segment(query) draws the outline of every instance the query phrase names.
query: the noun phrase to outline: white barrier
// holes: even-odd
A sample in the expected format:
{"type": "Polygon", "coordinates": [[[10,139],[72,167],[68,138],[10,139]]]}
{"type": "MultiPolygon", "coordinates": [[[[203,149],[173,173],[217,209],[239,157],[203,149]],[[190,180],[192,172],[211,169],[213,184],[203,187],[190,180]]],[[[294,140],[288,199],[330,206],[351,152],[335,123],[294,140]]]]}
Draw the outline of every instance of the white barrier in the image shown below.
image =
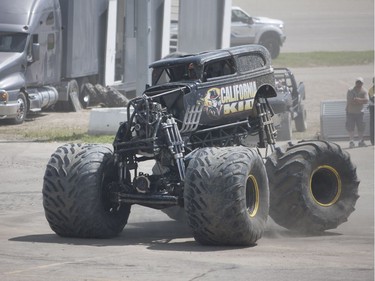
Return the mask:
{"type": "Polygon", "coordinates": [[[114,135],[117,131],[121,122],[125,122],[127,119],[127,108],[93,108],[90,113],[89,125],[88,132],[89,135],[114,135]]]}

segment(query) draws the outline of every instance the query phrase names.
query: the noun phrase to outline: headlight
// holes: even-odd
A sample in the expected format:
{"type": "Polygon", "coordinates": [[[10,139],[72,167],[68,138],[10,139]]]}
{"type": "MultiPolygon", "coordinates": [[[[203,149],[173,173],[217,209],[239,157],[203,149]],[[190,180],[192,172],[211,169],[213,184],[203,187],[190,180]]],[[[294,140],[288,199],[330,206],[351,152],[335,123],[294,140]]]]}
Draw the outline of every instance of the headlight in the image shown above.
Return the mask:
{"type": "Polygon", "coordinates": [[[4,90],[0,90],[0,102],[7,103],[8,101],[8,97],[9,97],[8,93],[4,90]]]}

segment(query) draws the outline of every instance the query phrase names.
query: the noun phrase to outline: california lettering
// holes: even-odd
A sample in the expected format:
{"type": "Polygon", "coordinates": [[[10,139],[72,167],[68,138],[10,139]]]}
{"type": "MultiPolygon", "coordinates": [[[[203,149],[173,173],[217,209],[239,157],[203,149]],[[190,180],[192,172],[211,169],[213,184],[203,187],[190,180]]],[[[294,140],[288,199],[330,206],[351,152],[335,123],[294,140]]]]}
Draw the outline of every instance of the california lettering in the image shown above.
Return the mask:
{"type": "Polygon", "coordinates": [[[226,115],[238,112],[250,110],[253,108],[254,100],[255,95],[257,90],[255,81],[250,82],[222,87],[221,90],[221,98],[223,105],[223,114],[226,115]]]}
{"type": "Polygon", "coordinates": [[[257,90],[255,81],[251,82],[249,82],[241,84],[226,86],[221,88],[221,100],[223,104],[228,104],[234,102],[242,101],[250,99],[254,99],[257,90]]]}
{"type": "Polygon", "coordinates": [[[207,92],[205,96],[201,101],[204,106],[204,110],[210,118],[215,119],[219,118],[220,115],[226,115],[244,111],[251,110],[254,104],[254,100],[257,90],[255,81],[251,81],[253,82],[248,82],[239,84],[229,85],[224,87],[216,88],[210,88],[207,92]]]}

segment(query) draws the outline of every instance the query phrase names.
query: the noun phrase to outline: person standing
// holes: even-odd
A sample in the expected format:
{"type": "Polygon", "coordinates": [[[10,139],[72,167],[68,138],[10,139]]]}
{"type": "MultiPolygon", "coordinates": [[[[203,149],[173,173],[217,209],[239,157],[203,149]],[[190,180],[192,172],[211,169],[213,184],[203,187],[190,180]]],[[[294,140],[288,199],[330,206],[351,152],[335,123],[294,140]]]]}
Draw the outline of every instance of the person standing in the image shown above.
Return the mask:
{"type": "Polygon", "coordinates": [[[368,92],[369,100],[370,121],[370,140],[372,145],[374,145],[374,92],[375,76],[373,79],[373,84],[371,88],[370,88],[368,92]]]}
{"type": "Polygon", "coordinates": [[[365,124],[363,119],[364,115],[364,105],[368,103],[368,95],[367,91],[363,87],[364,82],[362,77],[358,77],[355,81],[355,86],[347,91],[347,96],[346,119],[346,128],[349,134],[350,141],[348,146],[351,148],[355,147],[354,141],[355,133],[355,127],[357,127],[358,135],[359,139],[358,146],[361,147],[365,147],[366,145],[364,138],[364,134],[365,124]]]}

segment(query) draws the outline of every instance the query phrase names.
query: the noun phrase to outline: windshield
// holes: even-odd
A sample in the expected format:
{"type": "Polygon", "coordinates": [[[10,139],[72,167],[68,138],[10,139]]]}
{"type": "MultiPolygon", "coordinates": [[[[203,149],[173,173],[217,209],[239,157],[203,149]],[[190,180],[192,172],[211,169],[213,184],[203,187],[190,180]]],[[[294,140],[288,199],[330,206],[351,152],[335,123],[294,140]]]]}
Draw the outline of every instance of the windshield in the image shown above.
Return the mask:
{"type": "Polygon", "coordinates": [[[27,38],[27,34],[25,33],[3,32],[0,32],[0,52],[23,52],[25,49],[27,38]]]}
{"type": "Polygon", "coordinates": [[[171,82],[188,81],[193,81],[199,79],[200,71],[200,67],[192,63],[186,63],[184,64],[179,64],[173,65],[166,67],[154,68],[152,74],[152,85],[159,85],[171,82]]]}

